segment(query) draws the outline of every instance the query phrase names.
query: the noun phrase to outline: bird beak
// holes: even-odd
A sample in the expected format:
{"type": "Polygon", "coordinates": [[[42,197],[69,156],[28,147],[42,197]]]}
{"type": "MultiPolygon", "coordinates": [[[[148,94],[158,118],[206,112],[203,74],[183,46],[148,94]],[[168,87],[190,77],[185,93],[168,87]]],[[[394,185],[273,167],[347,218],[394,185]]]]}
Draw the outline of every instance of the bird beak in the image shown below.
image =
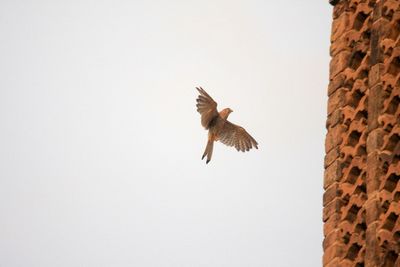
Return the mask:
{"type": "Polygon", "coordinates": [[[231,108],[230,110],[231,114],[233,111],[231,108]]]}

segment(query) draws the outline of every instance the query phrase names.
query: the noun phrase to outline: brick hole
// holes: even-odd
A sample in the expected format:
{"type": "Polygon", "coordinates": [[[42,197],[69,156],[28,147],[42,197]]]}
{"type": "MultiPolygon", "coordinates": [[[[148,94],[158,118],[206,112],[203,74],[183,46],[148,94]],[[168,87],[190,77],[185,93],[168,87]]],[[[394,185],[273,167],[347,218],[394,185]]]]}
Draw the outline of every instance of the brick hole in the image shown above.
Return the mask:
{"type": "Polygon", "coordinates": [[[348,232],[347,231],[343,237],[343,240],[344,244],[348,244],[350,240],[350,233],[348,232]]]}
{"type": "Polygon", "coordinates": [[[383,167],[382,165],[382,169],[383,173],[387,173],[389,165],[388,162],[384,162],[383,167]]]}
{"type": "Polygon", "coordinates": [[[399,215],[396,215],[393,211],[387,218],[385,222],[382,227],[383,228],[389,231],[392,231],[396,223],[398,216],[399,215]]]}
{"type": "Polygon", "coordinates": [[[354,194],[366,193],[366,188],[365,184],[363,184],[358,186],[357,186],[354,192],[354,194]]]}
{"type": "Polygon", "coordinates": [[[336,194],[337,192],[337,197],[341,197],[343,193],[343,190],[339,188],[338,190],[337,188],[336,194]]]}
{"type": "Polygon", "coordinates": [[[343,86],[343,87],[347,88],[351,90],[353,87],[355,81],[353,81],[355,80],[351,78],[351,79],[346,80],[343,86]]]}
{"type": "Polygon", "coordinates": [[[348,104],[352,107],[355,108],[359,105],[359,103],[364,95],[360,90],[355,90],[352,94],[351,96],[348,104]]]}
{"type": "Polygon", "coordinates": [[[398,96],[394,96],[390,102],[386,111],[386,113],[388,113],[392,115],[394,115],[396,113],[400,103],[400,97],[398,96]]]}
{"type": "Polygon", "coordinates": [[[356,44],[357,44],[355,40],[352,40],[349,45],[350,48],[354,48],[356,44]]]}
{"type": "Polygon", "coordinates": [[[371,34],[370,30],[367,30],[362,33],[362,38],[365,39],[370,39],[371,35],[371,34]]]}
{"type": "Polygon", "coordinates": [[[349,210],[346,216],[345,220],[347,220],[352,223],[355,221],[358,213],[361,208],[361,207],[356,206],[358,205],[353,204],[349,210]]]}
{"type": "Polygon", "coordinates": [[[400,20],[396,20],[394,24],[392,28],[391,26],[391,31],[389,35],[389,38],[393,40],[396,40],[399,35],[400,31],[400,20]]]}
{"type": "Polygon", "coordinates": [[[368,4],[368,6],[372,8],[373,7],[375,6],[376,2],[376,0],[372,0],[374,1],[369,1],[368,4]]]}
{"type": "Polygon", "coordinates": [[[359,74],[359,78],[362,79],[367,78],[369,73],[370,72],[366,69],[363,69],[359,74]]]}
{"type": "Polygon", "coordinates": [[[365,119],[367,119],[368,115],[368,114],[367,110],[362,110],[358,111],[355,117],[355,120],[359,121],[360,120],[364,118],[365,119]]]}
{"type": "Polygon", "coordinates": [[[396,187],[399,180],[400,180],[400,176],[399,176],[394,173],[392,173],[387,179],[383,188],[389,192],[393,192],[396,187]]]}
{"type": "Polygon", "coordinates": [[[383,266],[386,267],[391,267],[395,266],[396,261],[398,257],[398,254],[394,251],[389,251],[385,256],[385,258],[384,256],[385,261],[383,266]]]}
{"type": "Polygon", "coordinates": [[[395,202],[399,202],[400,200],[400,192],[396,192],[393,199],[395,202]]]}
{"type": "Polygon", "coordinates": [[[346,120],[342,123],[348,127],[349,126],[350,126],[352,120],[350,119],[352,118],[346,118],[348,119],[344,119],[346,120]]]}
{"type": "Polygon", "coordinates": [[[354,1],[349,1],[349,7],[354,10],[355,10],[357,6],[360,2],[360,0],[352,0],[354,1]]]}
{"type": "Polygon", "coordinates": [[[385,51],[385,55],[387,55],[389,57],[392,55],[393,49],[392,47],[388,47],[386,51],[386,47],[387,46],[383,45],[382,46],[383,51],[385,51]]]}
{"type": "Polygon", "coordinates": [[[387,18],[389,21],[392,20],[394,11],[395,10],[391,9],[388,10],[387,6],[385,6],[383,7],[383,11],[382,13],[386,19],[387,18]]]}
{"type": "Polygon", "coordinates": [[[357,150],[357,155],[362,156],[362,155],[366,155],[367,154],[365,145],[360,145],[357,150]]]}
{"type": "Polygon", "coordinates": [[[365,53],[361,51],[357,51],[353,53],[349,60],[349,65],[353,70],[357,70],[360,65],[366,54],[367,53],[365,53]]]}
{"type": "Polygon", "coordinates": [[[385,148],[385,150],[393,151],[394,149],[397,145],[400,140],[400,136],[397,134],[393,134],[389,139],[389,140],[385,148]]]}
{"type": "Polygon", "coordinates": [[[348,138],[348,142],[347,145],[349,145],[353,147],[357,145],[361,136],[361,133],[357,131],[356,132],[355,130],[351,132],[348,138]]]}
{"type": "Polygon", "coordinates": [[[356,243],[354,243],[349,249],[347,254],[346,257],[346,258],[352,260],[350,261],[354,261],[358,254],[361,248],[361,246],[356,243]]]}
{"type": "Polygon", "coordinates": [[[360,262],[356,264],[355,267],[364,267],[364,265],[365,267],[364,262],[360,262]]]}
{"type": "Polygon", "coordinates": [[[394,241],[398,244],[400,244],[400,231],[396,231],[393,236],[394,241]]]}
{"type": "Polygon", "coordinates": [[[349,202],[350,196],[351,195],[347,194],[345,195],[344,195],[342,199],[343,203],[344,206],[348,204],[349,202]]]}
{"type": "MultiPolygon", "coordinates": [[[[382,205],[382,209],[384,212],[385,214],[389,208],[390,204],[390,203],[387,199],[382,205]]],[[[382,202],[382,199],[381,200],[382,202]]]]}
{"type": "Polygon", "coordinates": [[[391,132],[393,128],[393,125],[390,123],[389,123],[385,125],[384,130],[387,132],[391,132]]]}
{"type": "MultiPolygon", "coordinates": [[[[388,85],[384,87],[385,93],[385,97],[389,97],[389,96],[393,90],[393,89],[392,85],[388,84],[388,85]]],[[[386,82],[383,82],[383,85],[386,85],[386,82]]]]}
{"type": "Polygon", "coordinates": [[[388,73],[389,73],[395,76],[400,72],[400,57],[397,57],[393,58],[389,65],[388,73]]]}
{"type": "Polygon", "coordinates": [[[356,180],[360,175],[361,171],[357,166],[354,166],[350,171],[349,173],[346,181],[352,184],[354,184],[356,180]]]}
{"type": "Polygon", "coordinates": [[[358,32],[361,29],[364,23],[368,16],[368,15],[363,12],[359,12],[361,13],[358,13],[356,17],[353,25],[353,29],[357,30],[358,32]]]}
{"type": "Polygon", "coordinates": [[[342,162],[342,167],[345,168],[349,166],[353,159],[354,158],[350,155],[348,155],[345,159],[343,163],[342,162]]]}
{"type": "Polygon", "coordinates": [[[356,233],[365,233],[365,232],[367,228],[366,224],[364,223],[359,223],[361,224],[357,224],[355,230],[356,233]]]}

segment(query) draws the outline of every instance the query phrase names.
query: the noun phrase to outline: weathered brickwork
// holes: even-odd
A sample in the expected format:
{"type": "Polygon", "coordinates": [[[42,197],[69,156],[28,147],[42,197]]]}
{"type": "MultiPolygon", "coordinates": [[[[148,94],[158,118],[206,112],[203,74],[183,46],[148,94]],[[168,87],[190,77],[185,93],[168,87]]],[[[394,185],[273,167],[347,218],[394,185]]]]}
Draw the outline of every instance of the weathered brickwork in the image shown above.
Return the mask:
{"type": "Polygon", "coordinates": [[[325,192],[323,197],[324,247],[323,266],[400,266],[400,107],[400,0],[329,0],[333,6],[333,17],[330,52],[332,58],[330,65],[330,82],[328,88],[327,126],[324,186],[325,192]]]}

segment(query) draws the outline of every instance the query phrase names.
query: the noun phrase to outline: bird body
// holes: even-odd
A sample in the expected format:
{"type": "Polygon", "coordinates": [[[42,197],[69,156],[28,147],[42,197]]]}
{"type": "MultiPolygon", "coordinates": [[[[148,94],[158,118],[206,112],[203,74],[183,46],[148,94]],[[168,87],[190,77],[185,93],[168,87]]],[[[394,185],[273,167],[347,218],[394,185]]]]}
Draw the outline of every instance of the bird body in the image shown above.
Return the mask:
{"type": "Polygon", "coordinates": [[[200,87],[196,87],[200,94],[197,99],[197,110],[201,115],[201,122],[203,127],[208,130],[208,139],[206,148],[203,154],[202,159],[207,156],[206,164],[207,162],[208,164],[212,157],[214,141],[219,141],[229,146],[234,146],[239,151],[248,151],[253,147],[258,148],[258,144],[255,139],[248,134],[245,129],[228,121],[227,118],[233,112],[230,108],[226,108],[218,112],[217,109],[217,103],[209,96],[205,90],[200,87]]]}

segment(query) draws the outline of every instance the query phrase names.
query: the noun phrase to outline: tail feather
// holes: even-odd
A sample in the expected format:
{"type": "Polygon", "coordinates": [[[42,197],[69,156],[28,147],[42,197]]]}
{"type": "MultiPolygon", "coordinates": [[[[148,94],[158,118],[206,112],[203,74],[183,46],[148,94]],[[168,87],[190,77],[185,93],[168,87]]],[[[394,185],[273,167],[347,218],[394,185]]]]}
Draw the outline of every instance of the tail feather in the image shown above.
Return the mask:
{"type": "Polygon", "coordinates": [[[202,157],[202,161],[206,155],[207,157],[206,163],[207,165],[210,161],[212,157],[213,149],[213,142],[214,144],[213,140],[209,139],[207,143],[207,145],[202,157]]]}

